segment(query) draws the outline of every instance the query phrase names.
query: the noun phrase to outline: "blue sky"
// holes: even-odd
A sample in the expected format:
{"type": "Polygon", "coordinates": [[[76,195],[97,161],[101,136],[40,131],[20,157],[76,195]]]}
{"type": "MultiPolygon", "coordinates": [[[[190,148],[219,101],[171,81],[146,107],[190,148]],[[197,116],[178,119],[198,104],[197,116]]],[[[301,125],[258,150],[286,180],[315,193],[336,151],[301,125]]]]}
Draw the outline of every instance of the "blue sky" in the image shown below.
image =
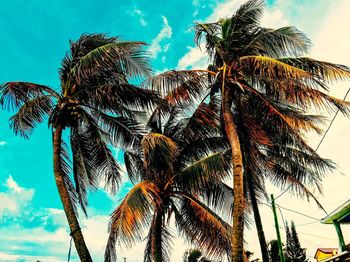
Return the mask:
{"type": "MultiPolygon", "coordinates": [[[[70,40],[75,40],[83,33],[106,33],[112,36],[120,36],[126,40],[139,40],[147,42],[155,72],[175,68],[205,67],[206,58],[199,50],[194,48],[192,25],[194,21],[214,21],[220,17],[230,15],[241,1],[209,0],[149,1],[75,1],[58,0],[52,1],[33,0],[29,1],[9,0],[0,0],[1,7],[0,12],[0,83],[8,81],[27,81],[39,83],[59,88],[58,71],[61,60],[68,48],[70,40]]],[[[1,111],[0,119],[0,261],[30,261],[39,258],[49,261],[60,261],[66,258],[69,239],[65,219],[55,185],[52,170],[52,150],[50,133],[45,123],[38,127],[29,140],[16,137],[8,127],[8,119],[11,114],[1,111]]],[[[266,0],[266,14],[263,19],[264,24],[274,27],[292,24],[306,32],[314,42],[313,55],[335,62],[349,64],[349,42],[342,20],[350,9],[348,0],[331,1],[323,0],[266,0]]],[[[91,194],[89,220],[82,219],[82,223],[88,242],[96,261],[102,261],[103,248],[106,237],[108,215],[130,185],[126,182],[116,197],[112,198],[102,191],[91,194]]],[[[329,157],[339,161],[343,173],[350,169],[339,148],[327,147],[324,153],[329,157]]],[[[138,261],[142,252],[142,243],[132,251],[121,251],[128,255],[128,261],[138,261]]],[[[341,134],[329,139],[336,144],[340,136],[346,134],[350,127],[345,125],[344,119],[335,129],[341,134]]],[[[187,246],[177,239],[174,253],[182,253],[187,246]]],[[[254,231],[248,237],[251,241],[251,249],[258,253],[254,231]]],[[[347,196],[343,195],[328,201],[337,203],[347,196]]],[[[310,137],[310,142],[315,144],[318,138],[310,137]]],[[[341,89],[336,95],[342,96],[345,89],[341,89]]],[[[308,240],[309,250],[313,247],[308,240]]],[[[77,257],[73,251],[73,260],[77,257]]],[[[297,222],[302,221],[294,218],[297,222]]]]}

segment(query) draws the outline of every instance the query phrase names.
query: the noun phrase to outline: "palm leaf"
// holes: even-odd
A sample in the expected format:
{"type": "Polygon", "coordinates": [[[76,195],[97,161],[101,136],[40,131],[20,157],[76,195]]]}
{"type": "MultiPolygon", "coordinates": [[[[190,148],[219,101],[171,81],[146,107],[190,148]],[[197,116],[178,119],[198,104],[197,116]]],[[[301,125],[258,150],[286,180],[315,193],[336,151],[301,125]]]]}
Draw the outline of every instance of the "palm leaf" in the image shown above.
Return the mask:
{"type": "Polygon", "coordinates": [[[149,68],[148,61],[140,49],[145,44],[142,42],[117,42],[113,43],[108,43],[94,49],[82,57],[71,69],[70,74],[77,79],[78,83],[83,79],[87,79],[97,73],[95,72],[104,68],[108,68],[113,67],[122,69],[120,73],[124,73],[128,76],[135,76],[140,77],[144,76],[149,77],[151,71],[149,68]]]}
{"type": "Polygon", "coordinates": [[[173,235],[170,230],[170,228],[164,223],[163,214],[160,210],[154,213],[149,232],[147,238],[146,248],[145,249],[144,262],[165,261],[170,261],[170,255],[172,247],[172,241],[173,235]]]}
{"type": "Polygon", "coordinates": [[[207,90],[209,84],[207,76],[208,72],[205,70],[171,70],[147,79],[142,84],[143,87],[150,88],[157,91],[171,104],[175,104],[177,102],[189,99],[195,97],[199,94],[207,90]]]}
{"type": "Polygon", "coordinates": [[[115,246],[117,236],[123,243],[129,247],[131,247],[136,240],[142,240],[142,235],[152,219],[152,211],[154,207],[161,204],[159,194],[159,190],[155,184],[149,181],[142,181],[131,189],[122,202],[112,214],[109,224],[109,238],[105,253],[105,261],[116,261],[115,246]]]}
{"type": "Polygon", "coordinates": [[[0,104],[4,109],[12,111],[17,109],[24,103],[34,99],[48,94],[54,97],[59,98],[59,94],[49,87],[32,83],[26,82],[8,82],[0,86],[0,104]]]}
{"type": "Polygon", "coordinates": [[[284,63],[311,73],[316,76],[320,78],[321,80],[331,82],[339,80],[348,80],[350,77],[350,68],[344,65],[336,64],[328,62],[320,61],[311,58],[305,57],[301,57],[299,58],[282,58],[278,60],[284,63]]]}
{"type": "Polygon", "coordinates": [[[247,54],[266,55],[272,57],[285,57],[290,55],[294,56],[298,56],[307,52],[311,44],[309,39],[301,32],[294,27],[289,26],[287,27],[283,27],[278,29],[274,29],[258,27],[254,31],[252,39],[249,43],[245,45],[242,51],[242,54],[247,55],[247,54]]]}
{"type": "Polygon", "coordinates": [[[261,78],[266,79],[300,79],[306,81],[312,79],[312,74],[306,71],[290,65],[273,58],[264,56],[244,56],[239,58],[239,62],[243,69],[246,74],[257,79],[261,78]]]}
{"type": "Polygon", "coordinates": [[[141,181],[143,173],[145,172],[144,169],[144,163],[142,158],[138,155],[137,154],[130,151],[125,151],[124,156],[124,160],[127,172],[129,178],[133,183],[137,183],[141,181]]]}
{"type": "Polygon", "coordinates": [[[195,192],[199,194],[203,190],[210,184],[216,184],[218,183],[228,176],[227,169],[227,165],[222,153],[214,153],[195,162],[188,164],[187,167],[182,170],[172,179],[174,184],[186,192],[195,192]]]}
{"type": "Polygon", "coordinates": [[[19,109],[17,113],[10,118],[10,125],[16,135],[19,134],[23,137],[27,139],[36,125],[43,122],[44,118],[52,112],[53,108],[53,104],[51,96],[43,95],[45,96],[39,96],[35,97],[31,100],[26,101],[19,109]]]}
{"type": "Polygon", "coordinates": [[[144,162],[145,168],[153,171],[154,172],[159,171],[165,168],[165,167],[169,168],[170,174],[172,169],[171,165],[174,161],[178,151],[177,145],[169,138],[163,135],[155,133],[151,133],[143,137],[141,143],[143,151],[144,157],[144,162]]]}
{"type": "Polygon", "coordinates": [[[188,195],[183,195],[180,210],[175,211],[175,218],[176,224],[179,229],[188,239],[188,240],[197,244],[200,249],[206,251],[207,256],[221,258],[225,255],[229,256],[231,248],[230,240],[232,234],[232,230],[230,226],[218,216],[202,203],[198,200],[188,195]]]}

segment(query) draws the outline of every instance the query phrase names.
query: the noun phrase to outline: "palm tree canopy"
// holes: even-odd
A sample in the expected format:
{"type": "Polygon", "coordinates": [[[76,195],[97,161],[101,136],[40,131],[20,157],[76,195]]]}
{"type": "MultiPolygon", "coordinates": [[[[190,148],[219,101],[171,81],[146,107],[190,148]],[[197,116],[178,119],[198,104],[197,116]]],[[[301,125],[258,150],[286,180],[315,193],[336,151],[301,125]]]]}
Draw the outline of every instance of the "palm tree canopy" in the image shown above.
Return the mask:
{"type": "Polygon", "coordinates": [[[155,254],[161,250],[161,261],[169,261],[169,253],[171,249],[171,240],[173,236],[168,224],[170,217],[174,216],[176,226],[182,235],[199,246],[211,256],[221,257],[230,253],[230,240],[231,229],[228,223],[214,212],[220,210],[228,211],[223,208],[224,199],[232,198],[232,190],[222,182],[228,175],[230,168],[224,154],[218,151],[225,151],[228,147],[220,135],[218,110],[213,108],[213,104],[209,104],[204,101],[194,110],[189,110],[189,105],[184,103],[176,106],[171,106],[170,113],[157,108],[148,121],[149,133],[145,134],[142,139],[125,152],[125,162],[127,171],[131,180],[135,185],[113,213],[109,225],[110,234],[105,256],[105,261],[115,261],[115,246],[118,239],[128,246],[143,239],[143,235],[146,229],[149,229],[145,253],[145,261],[155,261],[155,254]],[[161,228],[160,233],[157,226],[160,222],[161,228]]]}
{"type": "Polygon", "coordinates": [[[145,44],[141,42],[122,41],[118,38],[107,36],[103,34],[84,34],[76,41],[70,43],[70,50],[63,60],[59,72],[61,83],[61,90],[59,91],[47,86],[24,82],[9,82],[0,86],[0,105],[5,109],[12,111],[18,111],[10,118],[10,124],[15,133],[28,138],[37,124],[43,122],[48,115],[49,125],[53,128],[61,127],[70,129],[70,147],[72,151],[72,160],[64,145],[61,150],[62,166],[65,176],[66,185],[70,190],[72,203],[79,203],[86,215],[87,195],[87,189],[97,189],[101,180],[105,182],[107,188],[114,194],[120,178],[120,169],[107,144],[122,144],[126,146],[134,140],[139,138],[140,126],[135,118],[142,110],[149,109],[161,101],[156,92],[139,88],[128,83],[134,77],[148,77],[151,73],[147,58],[142,48],[145,44]],[[74,176],[74,185],[69,176],[71,166],[74,176]]]}

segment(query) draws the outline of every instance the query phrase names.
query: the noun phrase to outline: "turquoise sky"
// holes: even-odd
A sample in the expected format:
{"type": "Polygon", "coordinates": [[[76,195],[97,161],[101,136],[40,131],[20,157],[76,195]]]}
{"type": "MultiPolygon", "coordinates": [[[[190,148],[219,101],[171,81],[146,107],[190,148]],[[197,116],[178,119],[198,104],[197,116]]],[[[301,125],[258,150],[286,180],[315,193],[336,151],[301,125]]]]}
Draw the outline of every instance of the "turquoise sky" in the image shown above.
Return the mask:
{"type": "MultiPolygon", "coordinates": [[[[204,21],[218,10],[219,5],[224,6],[237,1],[196,0],[148,1],[117,1],[108,0],[98,1],[54,0],[50,1],[36,0],[27,1],[13,0],[0,0],[0,84],[9,81],[28,81],[48,85],[54,88],[59,88],[58,71],[62,59],[69,47],[69,40],[77,40],[82,33],[106,33],[111,36],[120,36],[126,40],[138,40],[147,42],[152,56],[152,64],[156,72],[179,67],[179,61],[194,47],[192,26],[194,21],[204,21]]],[[[0,261],[30,261],[30,256],[47,258],[47,262],[64,260],[67,253],[68,239],[65,219],[61,212],[61,206],[55,185],[52,170],[52,150],[50,133],[45,122],[37,128],[28,141],[14,135],[8,125],[9,112],[0,111],[0,261]],[[63,237],[57,243],[62,246],[56,249],[47,246],[44,242],[25,237],[17,238],[11,234],[15,232],[38,232],[44,232],[48,237],[52,236],[63,237]],[[6,260],[2,259],[6,254],[6,260]]],[[[305,11],[311,8],[320,15],[332,4],[325,0],[293,0],[293,9],[288,5],[281,5],[284,18],[312,34],[318,29],[319,23],[314,20],[304,23],[309,19],[305,15],[305,11]]],[[[90,216],[93,222],[94,216],[105,220],[117,202],[125,193],[130,185],[125,183],[114,200],[103,191],[90,194],[90,216]]],[[[272,14],[280,0],[266,0],[267,8],[272,14]]],[[[102,229],[106,231],[106,224],[102,229]]],[[[101,254],[100,250],[95,254],[101,254]]],[[[102,261],[99,257],[96,261],[102,261]]]]}

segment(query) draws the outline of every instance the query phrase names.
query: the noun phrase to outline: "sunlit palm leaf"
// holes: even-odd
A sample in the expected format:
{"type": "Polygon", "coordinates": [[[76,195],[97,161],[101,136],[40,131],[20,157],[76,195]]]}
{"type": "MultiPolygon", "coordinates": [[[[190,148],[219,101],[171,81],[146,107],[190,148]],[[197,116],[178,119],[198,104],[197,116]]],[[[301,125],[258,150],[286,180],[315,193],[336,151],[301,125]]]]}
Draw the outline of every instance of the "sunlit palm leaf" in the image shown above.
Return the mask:
{"type": "Polygon", "coordinates": [[[276,59],[264,56],[244,56],[239,58],[239,62],[246,74],[255,78],[260,79],[258,78],[275,79],[303,79],[306,81],[311,79],[313,75],[306,71],[290,65],[282,62],[276,59]]]}
{"type": "Polygon", "coordinates": [[[143,235],[144,231],[152,220],[152,213],[151,213],[155,206],[162,204],[159,195],[159,190],[155,184],[149,181],[143,181],[136,185],[131,189],[117,209],[112,214],[109,224],[109,231],[110,235],[105,254],[105,261],[115,261],[116,256],[115,251],[116,237],[129,247],[137,240],[141,240],[143,235]]]}
{"type": "Polygon", "coordinates": [[[350,77],[350,68],[344,65],[336,64],[328,62],[320,61],[311,58],[305,57],[298,58],[282,58],[278,60],[282,62],[301,69],[305,71],[309,72],[323,80],[329,81],[330,82],[338,80],[348,80],[350,77]]]}

